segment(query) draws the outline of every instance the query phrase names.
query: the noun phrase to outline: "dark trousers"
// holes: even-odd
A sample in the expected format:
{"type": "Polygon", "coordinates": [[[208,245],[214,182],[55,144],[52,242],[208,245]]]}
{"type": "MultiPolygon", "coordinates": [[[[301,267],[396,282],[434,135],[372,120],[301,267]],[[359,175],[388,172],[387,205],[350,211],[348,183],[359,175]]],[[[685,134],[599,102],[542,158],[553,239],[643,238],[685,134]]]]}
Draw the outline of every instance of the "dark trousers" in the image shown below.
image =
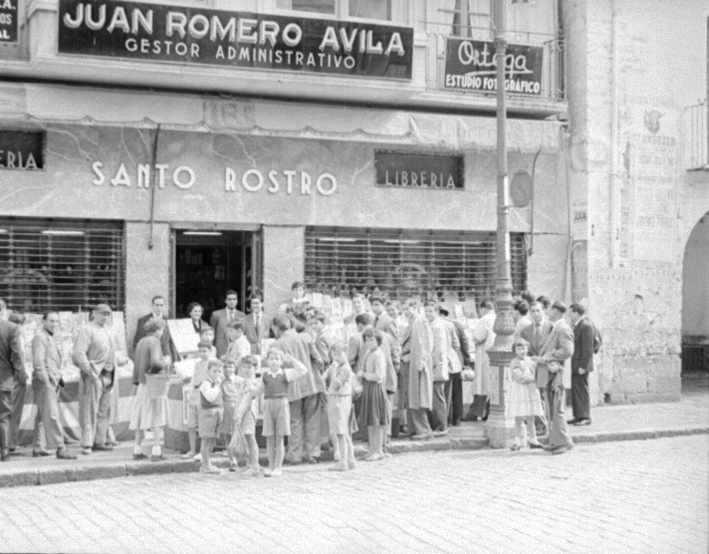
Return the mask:
{"type": "Polygon", "coordinates": [[[549,424],[547,416],[548,412],[548,402],[547,387],[543,388],[539,388],[540,398],[541,399],[542,415],[535,417],[535,424],[536,428],[537,436],[546,436],[549,432],[549,424]]]}
{"type": "Polygon", "coordinates": [[[27,383],[21,383],[16,377],[14,380],[14,386],[12,394],[12,409],[9,426],[8,446],[12,448],[16,447],[18,442],[18,438],[24,405],[27,387],[27,383]]]}
{"type": "Polygon", "coordinates": [[[462,373],[452,373],[449,375],[449,379],[445,384],[445,391],[448,408],[448,424],[457,424],[463,416],[463,400],[462,377],[462,373]]]}
{"type": "Polygon", "coordinates": [[[431,417],[431,426],[434,431],[447,431],[448,411],[446,402],[445,387],[446,381],[433,381],[433,391],[431,417]]]}
{"type": "Polygon", "coordinates": [[[0,449],[4,449],[9,446],[10,420],[12,409],[12,391],[0,391],[0,449]]]}
{"type": "Polygon", "coordinates": [[[572,386],[571,390],[572,396],[572,403],[573,415],[575,419],[590,419],[590,399],[588,378],[589,374],[587,372],[582,375],[572,373],[572,386]]]}

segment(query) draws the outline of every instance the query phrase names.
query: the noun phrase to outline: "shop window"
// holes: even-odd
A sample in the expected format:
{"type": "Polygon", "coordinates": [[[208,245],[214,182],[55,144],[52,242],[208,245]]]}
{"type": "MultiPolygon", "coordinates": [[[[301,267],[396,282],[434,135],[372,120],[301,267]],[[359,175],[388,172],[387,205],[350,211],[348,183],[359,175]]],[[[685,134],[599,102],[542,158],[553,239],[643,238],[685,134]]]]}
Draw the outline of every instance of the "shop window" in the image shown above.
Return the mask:
{"type": "Polygon", "coordinates": [[[349,15],[353,17],[378,20],[391,20],[391,0],[349,0],[349,15]]]}
{"type": "Polygon", "coordinates": [[[336,0],[277,0],[277,5],[278,9],[298,11],[334,15],[335,13],[335,8],[336,0]]]}
{"type": "Polygon", "coordinates": [[[40,313],[50,309],[64,311],[82,311],[94,304],[104,302],[119,310],[124,310],[125,259],[123,227],[121,223],[56,221],[52,220],[7,220],[0,220],[0,296],[6,300],[10,308],[23,312],[40,313]]]}
{"type": "MultiPolygon", "coordinates": [[[[445,301],[456,301],[494,299],[496,267],[495,233],[430,232],[397,230],[373,230],[309,227],[306,231],[305,275],[307,286],[313,291],[338,296],[349,296],[356,292],[370,293],[379,291],[394,299],[418,298],[445,301]]],[[[512,278],[514,290],[525,290],[527,268],[524,234],[514,232],[511,236],[512,278]]]]}

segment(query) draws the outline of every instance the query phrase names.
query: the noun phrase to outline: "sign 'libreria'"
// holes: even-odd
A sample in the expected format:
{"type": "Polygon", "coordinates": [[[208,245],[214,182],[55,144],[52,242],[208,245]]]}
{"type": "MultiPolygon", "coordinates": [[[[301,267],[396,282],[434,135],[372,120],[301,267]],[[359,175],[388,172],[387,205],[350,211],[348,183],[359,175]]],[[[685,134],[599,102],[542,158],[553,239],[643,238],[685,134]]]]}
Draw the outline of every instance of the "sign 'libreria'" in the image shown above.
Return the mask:
{"type": "Polygon", "coordinates": [[[108,0],[100,1],[60,0],[58,49],[60,53],[196,63],[254,68],[277,69],[411,79],[413,29],[370,24],[180,7],[108,0]]]}

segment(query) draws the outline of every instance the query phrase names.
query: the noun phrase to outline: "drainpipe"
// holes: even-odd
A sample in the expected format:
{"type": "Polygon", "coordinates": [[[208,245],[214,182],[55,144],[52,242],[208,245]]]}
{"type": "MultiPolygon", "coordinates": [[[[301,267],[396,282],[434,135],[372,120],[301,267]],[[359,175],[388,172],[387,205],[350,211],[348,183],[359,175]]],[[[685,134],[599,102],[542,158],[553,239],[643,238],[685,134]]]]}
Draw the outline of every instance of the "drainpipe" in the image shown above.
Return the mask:
{"type": "Polygon", "coordinates": [[[617,265],[619,234],[620,202],[620,165],[618,143],[619,145],[619,98],[618,86],[619,74],[618,33],[617,0],[611,0],[611,61],[612,65],[611,76],[611,99],[612,103],[611,126],[611,170],[609,204],[610,202],[610,268],[615,269],[617,265]]]}
{"type": "Polygon", "coordinates": [[[155,203],[155,198],[157,186],[156,179],[156,162],[160,129],[160,124],[158,124],[155,135],[151,155],[151,175],[150,180],[151,186],[150,221],[150,229],[149,234],[148,249],[152,250],[154,246],[154,239],[153,235],[154,227],[155,203]]]}

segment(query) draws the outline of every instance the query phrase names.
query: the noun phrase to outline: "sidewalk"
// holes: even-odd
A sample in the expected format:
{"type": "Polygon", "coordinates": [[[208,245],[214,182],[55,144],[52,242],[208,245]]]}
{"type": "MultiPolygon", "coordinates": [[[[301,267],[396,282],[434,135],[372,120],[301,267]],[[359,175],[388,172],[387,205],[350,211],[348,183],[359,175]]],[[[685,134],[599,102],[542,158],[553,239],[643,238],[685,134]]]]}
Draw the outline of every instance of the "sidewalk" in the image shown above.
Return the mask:
{"type": "MultiPolygon", "coordinates": [[[[587,427],[570,427],[574,441],[579,444],[613,441],[648,439],[694,434],[709,433],[709,389],[702,385],[684,393],[681,402],[630,405],[604,406],[592,409],[593,424],[587,427]]],[[[37,485],[148,474],[197,471],[198,466],[195,462],[180,460],[180,454],[165,450],[167,460],[160,462],[132,461],[132,443],[123,443],[111,452],[94,453],[89,456],[82,456],[77,445],[71,445],[70,449],[80,457],[75,461],[57,460],[54,456],[45,458],[33,458],[31,448],[23,448],[8,461],[0,464],[0,487],[37,485]]],[[[395,454],[418,451],[461,449],[472,450],[488,448],[488,442],[483,435],[484,422],[463,422],[461,426],[452,428],[448,437],[416,442],[401,437],[392,441],[391,452],[395,454]]],[[[216,465],[224,467],[228,464],[225,457],[217,455],[215,459],[216,465]]],[[[359,455],[363,455],[365,450],[363,445],[356,443],[355,448],[359,455]]],[[[322,461],[331,461],[331,452],[323,452],[322,461]]],[[[265,454],[262,449],[260,461],[265,462],[265,454]]]]}

